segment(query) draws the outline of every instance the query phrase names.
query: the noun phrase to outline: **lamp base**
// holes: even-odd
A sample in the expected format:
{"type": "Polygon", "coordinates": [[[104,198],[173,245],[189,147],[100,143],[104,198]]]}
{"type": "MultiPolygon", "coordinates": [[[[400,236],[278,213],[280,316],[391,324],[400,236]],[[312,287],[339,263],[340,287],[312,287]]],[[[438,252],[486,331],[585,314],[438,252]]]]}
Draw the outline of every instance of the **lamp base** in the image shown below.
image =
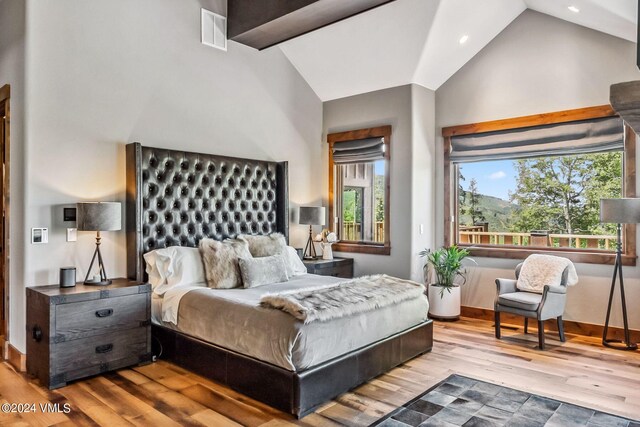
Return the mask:
{"type": "Polygon", "coordinates": [[[108,279],[107,280],[93,281],[94,280],[83,281],[84,285],[93,286],[106,286],[111,284],[112,282],[112,280],[108,279]]]}

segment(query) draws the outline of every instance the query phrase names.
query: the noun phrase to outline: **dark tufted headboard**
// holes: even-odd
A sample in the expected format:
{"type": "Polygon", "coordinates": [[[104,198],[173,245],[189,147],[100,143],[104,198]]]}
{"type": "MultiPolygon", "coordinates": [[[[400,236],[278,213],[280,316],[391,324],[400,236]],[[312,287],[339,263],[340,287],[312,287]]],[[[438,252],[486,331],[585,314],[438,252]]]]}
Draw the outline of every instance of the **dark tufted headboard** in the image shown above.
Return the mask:
{"type": "Polygon", "coordinates": [[[173,150],[143,147],[139,142],[126,145],[126,185],[127,275],[132,280],[144,280],[145,276],[143,255],[151,250],[171,246],[185,246],[196,247],[201,238],[207,237],[221,240],[241,234],[269,234],[273,232],[282,232],[288,240],[288,162],[274,162],[226,157],[173,150]]]}

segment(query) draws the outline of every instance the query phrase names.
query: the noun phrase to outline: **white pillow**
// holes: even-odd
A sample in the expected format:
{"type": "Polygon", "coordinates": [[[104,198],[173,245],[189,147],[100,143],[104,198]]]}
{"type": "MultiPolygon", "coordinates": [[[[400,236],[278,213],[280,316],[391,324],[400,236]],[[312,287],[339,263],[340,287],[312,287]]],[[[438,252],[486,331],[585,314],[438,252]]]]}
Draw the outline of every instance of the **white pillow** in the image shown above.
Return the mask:
{"type": "Polygon", "coordinates": [[[307,269],[297,253],[296,249],[290,246],[287,246],[284,260],[287,265],[287,271],[290,275],[292,277],[300,275],[307,274],[307,269]]]}
{"type": "Polygon", "coordinates": [[[149,276],[149,281],[152,286],[153,292],[158,295],[162,295],[169,289],[175,286],[191,285],[205,282],[205,276],[201,257],[198,249],[188,247],[172,246],[172,247],[156,250],[145,254],[144,258],[147,263],[147,272],[149,276]]]}
{"type": "Polygon", "coordinates": [[[285,282],[289,280],[285,266],[285,258],[283,254],[269,256],[256,258],[240,258],[238,261],[244,288],[252,288],[269,284],[285,282]]]}

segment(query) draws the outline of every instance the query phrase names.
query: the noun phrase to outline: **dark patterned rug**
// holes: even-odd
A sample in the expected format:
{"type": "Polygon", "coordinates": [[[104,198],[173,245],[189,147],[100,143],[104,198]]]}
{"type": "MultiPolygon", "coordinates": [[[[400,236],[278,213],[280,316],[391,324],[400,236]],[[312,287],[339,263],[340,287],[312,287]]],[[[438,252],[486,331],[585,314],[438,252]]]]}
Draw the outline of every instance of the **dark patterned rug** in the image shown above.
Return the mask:
{"type": "Polygon", "coordinates": [[[510,427],[562,427],[585,426],[601,427],[605,426],[626,427],[640,427],[640,421],[635,421],[590,409],[501,386],[457,375],[452,375],[415,399],[397,409],[372,425],[380,427],[435,426],[450,427],[454,426],[475,427],[505,426],[510,427]]]}

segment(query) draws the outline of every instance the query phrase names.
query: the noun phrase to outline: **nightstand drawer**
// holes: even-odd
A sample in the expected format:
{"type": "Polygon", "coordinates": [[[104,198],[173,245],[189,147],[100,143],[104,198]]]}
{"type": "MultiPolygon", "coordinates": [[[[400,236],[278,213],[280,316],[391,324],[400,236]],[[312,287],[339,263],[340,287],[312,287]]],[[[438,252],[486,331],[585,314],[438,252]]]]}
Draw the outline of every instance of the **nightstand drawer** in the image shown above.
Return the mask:
{"type": "Polygon", "coordinates": [[[114,332],[56,344],[52,350],[52,367],[51,372],[53,376],[62,374],[66,375],[65,381],[87,375],[87,372],[99,373],[112,369],[121,362],[136,359],[128,364],[139,362],[140,357],[147,353],[148,337],[148,327],[139,327],[125,332],[114,332]]]}
{"type": "Polygon", "coordinates": [[[55,315],[55,330],[52,339],[58,342],[78,339],[123,329],[130,329],[144,325],[147,320],[147,300],[149,296],[145,293],[133,295],[57,305],[55,315]]]}
{"type": "Polygon", "coordinates": [[[324,268],[318,268],[315,274],[345,278],[352,278],[352,266],[348,265],[343,266],[339,266],[324,268]]]}

